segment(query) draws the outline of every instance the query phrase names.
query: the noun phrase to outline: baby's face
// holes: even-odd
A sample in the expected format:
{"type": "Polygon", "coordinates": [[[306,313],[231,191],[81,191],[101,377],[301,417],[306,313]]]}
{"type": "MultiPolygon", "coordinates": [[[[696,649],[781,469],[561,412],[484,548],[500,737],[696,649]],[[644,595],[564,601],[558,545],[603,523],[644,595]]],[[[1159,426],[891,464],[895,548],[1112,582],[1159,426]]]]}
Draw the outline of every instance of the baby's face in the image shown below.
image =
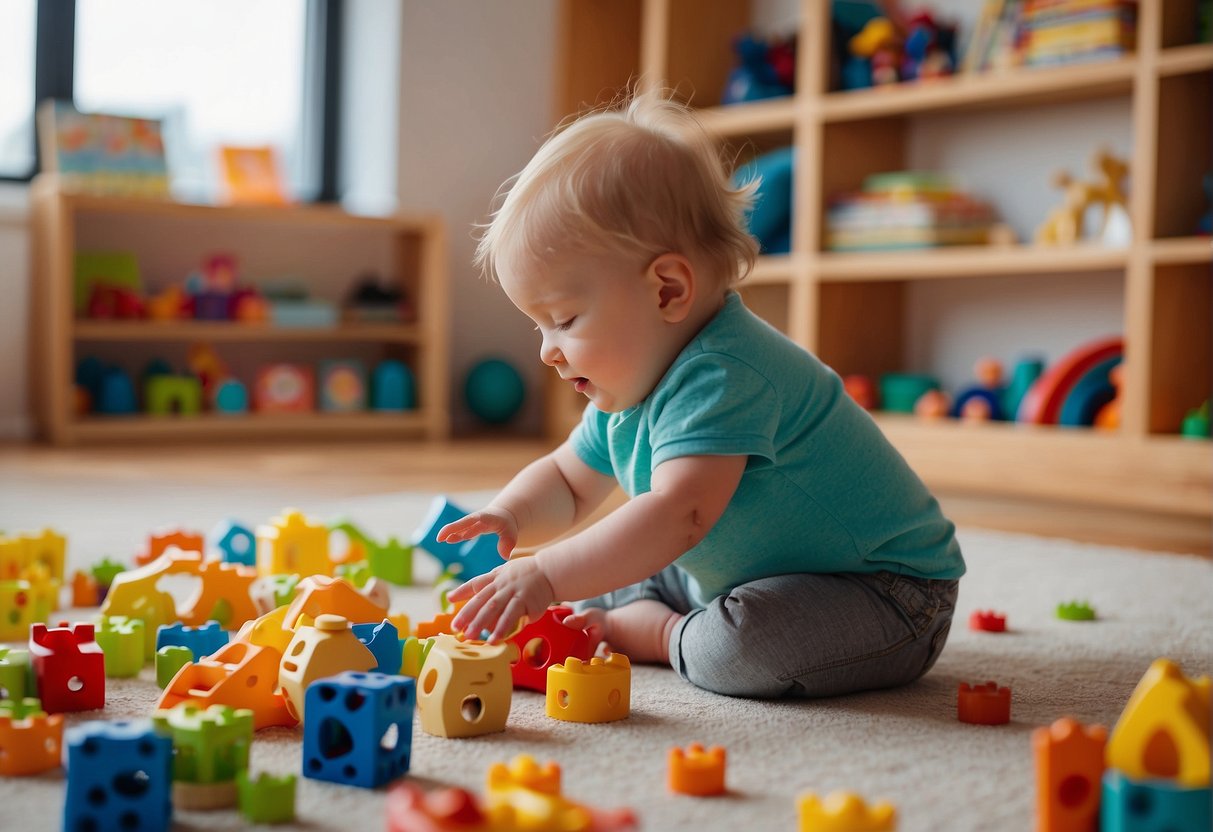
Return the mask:
{"type": "Polygon", "coordinates": [[[618,412],[638,404],[653,390],[676,353],[674,329],[660,316],[658,290],[644,279],[644,263],[619,256],[563,256],[540,264],[499,264],[499,281],[510,300],[535,323],[541,337],[540,358],[603,412],[618,412]]]}

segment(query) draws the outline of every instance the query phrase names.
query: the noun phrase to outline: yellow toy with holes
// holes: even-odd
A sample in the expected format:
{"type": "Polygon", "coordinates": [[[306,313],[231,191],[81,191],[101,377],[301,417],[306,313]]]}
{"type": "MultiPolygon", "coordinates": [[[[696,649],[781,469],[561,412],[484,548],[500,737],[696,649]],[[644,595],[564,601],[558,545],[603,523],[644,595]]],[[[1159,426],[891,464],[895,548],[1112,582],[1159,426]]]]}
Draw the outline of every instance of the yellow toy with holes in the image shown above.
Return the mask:
{"type": "Polygon", "coordinates": [[[279,682],[288,712],[302,723],[305,721],[305,691],[314,681],[348,671],[367,672],[376,666],[376,660],[369,649],[354,635],[349,620],[337,615],[323,614],[316,618],[314,626],[299,626],[282,657],[280,667],[279,682]]]}
{"type": "Polygon", "coordinates": [[[418,683],[417,705],[422,730],[431,735],[451,738],[475,736],[504,730],[511,706],[513,686],[510,664],[518,659],[518,649],[511,643],[491,645],[479,642],[461,641],[452,635],[440,634],[434,637],[418,683]]]}
{"type": "Polygon", "coordinates": [[[797,801],[799,814],[799,832],[893,832],[896,828],[896,810],[890,803],[883,802],[868,806],[862,798],[851,792],[834,792],[823,801],[814,793],[803,794],[797,801]]]}
{"type": "Polygon", "coordinates": [[[289,574],[297,574],[304,578],[314,575],[332,576],[334,567],[329,550],[329,530],[325,525],[311,521],[298,510],[285,510],[283,515],[272,519],[269,524],[258,527],[256,531],[256,572],[262,576],[289,574]]]}
{"type": "Polygon", "coordinates": [[[630,713],[630,662],[624,654],[615,653],[604,659],[597,656],[586,662],[571,656],[562,664],[553,664],[548,670],[545,712],[549,717],[564,721],[587,723],[602,723],[627,718],[630,713]]]}

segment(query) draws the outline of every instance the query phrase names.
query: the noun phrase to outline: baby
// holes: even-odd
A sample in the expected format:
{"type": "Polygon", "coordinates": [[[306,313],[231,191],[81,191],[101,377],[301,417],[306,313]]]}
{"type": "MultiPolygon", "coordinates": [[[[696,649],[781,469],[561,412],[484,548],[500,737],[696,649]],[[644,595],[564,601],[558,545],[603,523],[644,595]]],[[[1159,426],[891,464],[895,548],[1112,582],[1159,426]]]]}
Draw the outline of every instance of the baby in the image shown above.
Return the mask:
{"type": "Polygon", "coordinates": [[[758,246],[745,228],[756,182],[736,189],[714,143],[684,107],[659,94],[646,92],[619,109],[583,116],[549,139],[515,180],[480,241],[476,260],[541,333],[540,359],[589,400],[580,423],[560,447],[524,468],[487,507],[442,528],[438,540],[454,542],[493,532],[506,559],[517,546],[540,546],[579,525],[619,484],[631,499],[594,525],[462,584],[448,598],[466,603],[453,621],[457,630],[501,639],[557,601],[579,601],[566,621],[636,662],[668,662],[687,681],[717,693],[749,697],[824,696],[909,683],[931,669],[946,642],[964,564],[953,529],[931,494],[866,413],[848,397],[836,373],[749,311],[734,288],[754,264],[758,246]]]}

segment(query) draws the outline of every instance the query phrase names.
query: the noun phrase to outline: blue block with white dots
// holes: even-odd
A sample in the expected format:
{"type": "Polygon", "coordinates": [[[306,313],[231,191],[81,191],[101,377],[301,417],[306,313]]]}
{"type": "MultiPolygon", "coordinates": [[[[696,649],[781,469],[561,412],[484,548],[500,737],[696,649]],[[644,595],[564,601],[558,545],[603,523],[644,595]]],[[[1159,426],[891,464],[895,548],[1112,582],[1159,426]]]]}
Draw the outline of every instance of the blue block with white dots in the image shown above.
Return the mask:
{"type": "Polygon", "coordinates": [[[306,691],[302,773],[309,778],[369,788],[374,788],[406,774],[409,770],[413,721],[416,699],[415,682],[410,677],[349,671],[314,682],[306,691]]]}
{"type": "Polygon", "coordinates": [[[171,824],[171,769],[173,749],[171,737],[157,735],[147,719],[133,722],[89,721],[67,729],[64,742],[67,771],[67,783],[62,827],[67,832],[106,832],[110,830],[134,830],[138,832],[167,832],[171,824]]]}
{"type": "Polygon", "coordinates": [[[222,628],[218,622],[212,620],[202,627],[189,627],[182,624],[160,625],[157,631],[156,652],[167,646],[181,646],[189,648],[193,655],[192,661],[197,662],[200,658],[211,655],[229,643],[230,633],[222,628]]]}

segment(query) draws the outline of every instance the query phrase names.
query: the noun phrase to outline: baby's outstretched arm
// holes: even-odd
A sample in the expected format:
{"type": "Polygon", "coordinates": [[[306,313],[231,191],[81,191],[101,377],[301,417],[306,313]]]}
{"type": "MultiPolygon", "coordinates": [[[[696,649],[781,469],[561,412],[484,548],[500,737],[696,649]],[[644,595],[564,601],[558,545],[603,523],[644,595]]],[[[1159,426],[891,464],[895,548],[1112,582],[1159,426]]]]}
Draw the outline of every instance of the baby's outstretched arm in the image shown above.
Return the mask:
{"type": "Polygon", "coordinates": [[[533,557],[512,561],[457,588],[447,596],[451,601],[468,601],[452,622],[457,630],[477,634],[488,628],[491,641],[506,637],[523,615],[533,619],[555,600],[577,600],[598,595],[643,580],[674,562],[679,556],[699,543],[722,515],[735,491],[747,462],[744,456],[699,456],[666,461],[653,471],[650,492],[638,496],[593,526],[540,551],[533,557]]]}

